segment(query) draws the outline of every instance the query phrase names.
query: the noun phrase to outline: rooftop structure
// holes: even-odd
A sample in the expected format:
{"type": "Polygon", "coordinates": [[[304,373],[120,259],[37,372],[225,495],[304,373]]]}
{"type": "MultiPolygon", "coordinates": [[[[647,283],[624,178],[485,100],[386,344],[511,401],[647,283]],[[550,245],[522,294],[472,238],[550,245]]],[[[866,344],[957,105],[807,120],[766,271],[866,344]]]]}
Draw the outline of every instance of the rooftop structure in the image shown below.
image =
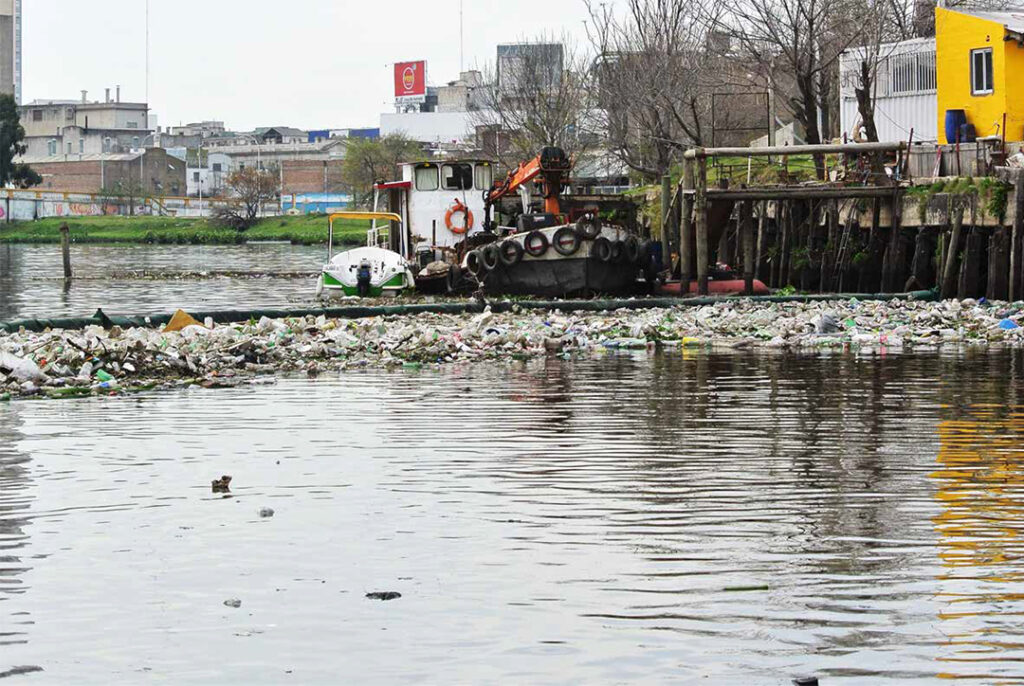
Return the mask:
{"type": "Polygon", "coordinates": [[[20,103],[22,95],[22,0],[0,0],[0,92],[13,95],[16,103],[20,103]]]}

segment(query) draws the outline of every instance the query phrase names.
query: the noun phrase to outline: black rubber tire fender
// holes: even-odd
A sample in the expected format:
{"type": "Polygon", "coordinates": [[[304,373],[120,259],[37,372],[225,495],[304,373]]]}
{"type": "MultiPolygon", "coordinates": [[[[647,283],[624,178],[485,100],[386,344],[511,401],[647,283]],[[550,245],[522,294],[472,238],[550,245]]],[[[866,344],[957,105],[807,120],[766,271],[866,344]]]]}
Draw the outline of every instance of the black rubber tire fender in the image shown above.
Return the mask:
{"type": "Polygon", "coordinates": [[[623,262],[625,258],[625,251],[624,242],[619,240],[611,241],[611,262],[618,263],[623,262]]]}
{"type": "Polygon", "coordinates": [[[579,250],[581,243],[581,239],[574,227],[568,226],[562,226],[554,232],[551,243],[556,252],[563,256],[570,256],[574,254],[579,250]]]}
{"type": "Polygon", "coordinates": [[[600,236],[594,240],[590,252],[591,256],[596,258],[602,262],[606,263],[611,261],[612,253],[612,246],[611,241],[603,236],[600,236]]]}
{"type": "Polygon", "coordinates": [[[499,256],[501,263],[507,267],[513,266],[521,261],[524,254],[524,247],[518,242],[511,239],[507,239],[500,244],[499,251],[499,256]]]}
{"type": "Polygon", "coordinates": [[[589,240],[594,240],[600,235],[602,227],[601,220],[597,215],[587,214],[577,220],[576,228],[580,236],[589,240]]]}
{"type": "Polygon", "coordinates": [[[523,241],[525,250],[527,254],[533,257],[540,257],[549,249],[549,242],[546,234],[538,230],[534,230],[527,234],[523,241]]]}
{"type": "Polygon", "coordinates": [[[635,236],[629,235],[624,239],[623,243],[625,255],[625,259],[630,263],[637,263],[640,257],[640,242],[635,236]]]}
{"type": "Polygon", "coordinates": [[[495,243],[489,243],[480,250],[482,264],[485,270],[490,271],[494,270],[498,265],[500,261],[500,253],[498,245],[495,243]]]}
{"type": "Polygon", "coordinates": [[[466,261],[467,268],[472,275],[479,276],[485,272],[486,270],[483,263],[482,255],[480,250],[472,250],[467,254],[466,261]]]}

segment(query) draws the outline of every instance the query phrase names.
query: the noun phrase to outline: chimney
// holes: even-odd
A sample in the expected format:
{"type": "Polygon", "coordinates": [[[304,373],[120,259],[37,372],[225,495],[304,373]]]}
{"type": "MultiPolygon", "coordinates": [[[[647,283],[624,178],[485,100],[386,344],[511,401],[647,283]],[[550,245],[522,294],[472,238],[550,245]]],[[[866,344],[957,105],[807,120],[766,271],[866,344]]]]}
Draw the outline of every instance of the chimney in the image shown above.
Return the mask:
{"type": "Polygon", "coordinates": [[[81,93],[82,100],[82,104],[86,104],[87,102],[87,95],[88,91],[86,90],[82,90],[81,93]]]}
{"type": "Polygon", "coordinates": [[[120,103],[121,99],[120,92],[120,85],[119,85],[117,86],[116,87],[116,103],[120,103]]]}
{"type": "Polygon", "coordinates": [[[109,87],[105,89],[105,103],[110,103],[111,101],[110,94],[111,90],[109,87]]]}

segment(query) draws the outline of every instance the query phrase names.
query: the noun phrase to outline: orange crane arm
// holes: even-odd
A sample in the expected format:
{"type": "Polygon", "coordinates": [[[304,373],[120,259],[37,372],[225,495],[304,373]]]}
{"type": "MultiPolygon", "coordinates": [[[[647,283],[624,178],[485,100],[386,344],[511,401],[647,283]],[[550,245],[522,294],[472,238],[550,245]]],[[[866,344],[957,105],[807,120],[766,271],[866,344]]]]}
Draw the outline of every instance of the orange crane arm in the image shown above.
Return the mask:
{"type": "Polygon", "coordinates": [[[484,195],[486,222],[490,221],[490,209],[498,200],[516,191],[525,184],[534,180],[539,176],[542,182],[544,203],[544,212],[556,215],[560,214],[559,196],[564,178],[568,175],[571,165],[563,150],[556,147],[546,147],[532,160],[521,163],[516,170],[509,172],[505,179],[497,182],[484,195]]]}

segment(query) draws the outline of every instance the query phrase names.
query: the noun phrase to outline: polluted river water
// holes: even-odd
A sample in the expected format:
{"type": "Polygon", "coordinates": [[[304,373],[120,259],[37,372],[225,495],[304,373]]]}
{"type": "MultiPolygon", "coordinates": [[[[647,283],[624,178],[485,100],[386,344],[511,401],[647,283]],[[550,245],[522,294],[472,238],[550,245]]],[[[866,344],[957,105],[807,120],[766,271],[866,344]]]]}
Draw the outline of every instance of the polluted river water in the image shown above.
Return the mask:
{"type": "MultiPolygon", "coordinates": [[[[1024,679],[1024,459],[1024,351],[1007,347],[888,348],[876,345],[814,349],[670,347],[462,362],[277,374],[230,388],[175,387],[123,396],[0,403],[0,675],[37,683],[489,683],[620,683],[785,684],[809,674],[824,684],[931,683],[1016,683],[1024,679]],[[222,475],[232,476],[227,490],[211,488],[222,475]]],[[[64,291],[54,246],[0,246],[0,318],[87,315],[100,306],[113,314],[307,303],[323,249],[288,246],[75,246],[77,281],[64,291]],[[226,275],[269,270],[266,279],[226,275]]],[[[943,331],[958,315],[946,313],[919,326],[943,331]]],[[[973,322],[990,333],[998,319],[982,312],[973,322]]]]}
{"type": "Polygon", "coordinates": [[[194,389],[50,402],[14,402],[0,406],[1,671],[17,669],[38,683],[339,683],[632,683],[789,684],[794,675],[815,675],[825,684],[936,682],[949,677],[980,684],[1016,682],[1022,674],[1023,473],[1022,351],[855,355],[684,351],[620,352],[595,360],[457,364],[439,368],[348,371],[227,389],[194,389]],[[212,492],[211,479],[231,474],[230,492],[212,492]],[[388,602],[365,597],[376,592],[401,594],[388,602]]]}

